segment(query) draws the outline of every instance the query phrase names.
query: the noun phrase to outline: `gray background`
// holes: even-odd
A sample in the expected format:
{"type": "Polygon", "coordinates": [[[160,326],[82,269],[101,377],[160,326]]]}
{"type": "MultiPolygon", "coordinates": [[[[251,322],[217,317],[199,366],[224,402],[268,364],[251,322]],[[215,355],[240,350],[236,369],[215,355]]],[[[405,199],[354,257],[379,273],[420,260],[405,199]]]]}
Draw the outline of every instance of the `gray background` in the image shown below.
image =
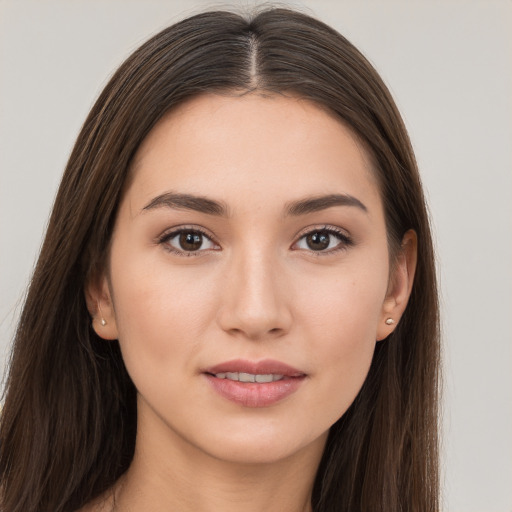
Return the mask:
{"type": "MultiPolygon", "coordinates": [[[[445,512],[512,512],[512,200],[512,2],[507,0],[411,1],[315,1],[289,2],[333,25],[356,44],[375,65],[391,89],[410,131],[430,203],[438,251],[442,297],[444,338],[443,497],[445,512]]],[[[147,37],[174,21],[210,6],[251,6],[255,2],[167,1],[92,0],[56,1],[0,0],[0,352],[6,358],[14,324],[38,249],[59,179],[79,128],[98,93],[118,64],[147,37]]]]}

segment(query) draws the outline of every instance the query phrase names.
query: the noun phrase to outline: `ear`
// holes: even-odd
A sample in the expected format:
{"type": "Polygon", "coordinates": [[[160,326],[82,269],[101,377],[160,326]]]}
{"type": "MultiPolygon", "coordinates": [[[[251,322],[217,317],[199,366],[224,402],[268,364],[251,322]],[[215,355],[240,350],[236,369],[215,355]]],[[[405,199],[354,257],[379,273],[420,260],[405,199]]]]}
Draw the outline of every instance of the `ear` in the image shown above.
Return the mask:
{"type": "Polygon", "coordinates": [[[87,307],[92,319],[92,326],[98,336],[106,340],[114,340],[118,338],[118,333],[109,283],[106,275],[103,273],[98,277],[88,280],[85,288],[85,292],[87,307]]]}
{"type": "Polygon", "coordinates": [[[406,308],[412,289],[417,261],[417,236],[415,230],[410,230],[405,233],[401,244],[401,248],[391,272],[387,293],[383,305],[380,319],[377,331],[377,341],[383,340],[393,332],[406,308]]]}

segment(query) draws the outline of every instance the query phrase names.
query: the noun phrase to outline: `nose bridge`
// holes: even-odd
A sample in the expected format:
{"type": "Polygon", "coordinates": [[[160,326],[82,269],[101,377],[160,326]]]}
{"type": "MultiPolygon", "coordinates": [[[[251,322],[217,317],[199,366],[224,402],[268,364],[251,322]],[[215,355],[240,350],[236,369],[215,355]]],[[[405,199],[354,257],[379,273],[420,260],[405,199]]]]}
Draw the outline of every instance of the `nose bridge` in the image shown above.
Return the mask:
{"type": "Polygon", "coordinates": [[[271,247],[248,247],[233,255],[226,284],[223,305],[221,313],[221,321],[223,329],[235,333],[241,333],[250,338],[259,338],[271,335],[274,336],[282,334],[288,330],[290,326],[291,316],[286,299],[282,276],[280,278],[279,265],[276,256],[271,247]]]}

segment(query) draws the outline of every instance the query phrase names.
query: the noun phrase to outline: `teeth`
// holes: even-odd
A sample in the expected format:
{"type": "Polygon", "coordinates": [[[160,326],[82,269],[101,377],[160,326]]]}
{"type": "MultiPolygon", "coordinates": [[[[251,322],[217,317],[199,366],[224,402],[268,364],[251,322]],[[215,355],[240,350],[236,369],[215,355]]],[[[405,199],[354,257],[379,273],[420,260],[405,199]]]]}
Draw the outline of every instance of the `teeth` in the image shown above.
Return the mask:
{"type": "Polygon", "coordinates": [[[283,379],[285,375],[277,374],[253,374],[242,372],[228,372],[224,373],[219,373],[215,374],[216,378],[225,379],[247,383],[268,383],[278,381],[283,379]]]}
{"type": "Polygon", "coordinates": [[[256,375],[255,377],[255,381],[259,383],[265,383],[272,382],[274,377],[273,375],[269,374],[265,375],[256,375]]]}

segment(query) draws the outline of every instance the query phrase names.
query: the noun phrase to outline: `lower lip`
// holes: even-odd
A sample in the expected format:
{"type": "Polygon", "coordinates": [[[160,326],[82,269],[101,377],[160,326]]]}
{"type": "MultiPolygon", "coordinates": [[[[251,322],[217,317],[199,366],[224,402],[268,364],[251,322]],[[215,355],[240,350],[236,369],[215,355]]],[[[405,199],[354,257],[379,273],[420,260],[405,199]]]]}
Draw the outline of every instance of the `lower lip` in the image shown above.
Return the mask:
{"type": "Polygon", "coordinates": [[[267,383],[244,383],[227,379],[221,379],[209,374],[205,374],[213,389],[223,397],[237,404],[247,407],[255,408],[267,407],[277,403],[295,392],[300,386],[305,378],[304,376],[287,378],[278,381],[267,383]]]}

